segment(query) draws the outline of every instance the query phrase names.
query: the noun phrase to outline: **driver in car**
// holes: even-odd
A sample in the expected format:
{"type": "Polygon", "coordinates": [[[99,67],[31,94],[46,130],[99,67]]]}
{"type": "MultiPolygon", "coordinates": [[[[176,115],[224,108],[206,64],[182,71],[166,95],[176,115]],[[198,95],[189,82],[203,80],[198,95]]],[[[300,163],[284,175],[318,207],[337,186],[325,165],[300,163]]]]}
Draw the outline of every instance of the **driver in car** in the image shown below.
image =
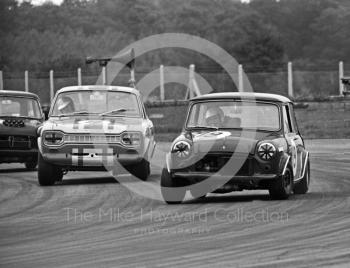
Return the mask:
{"type": "Polygon", "coordinates": [[[75,111],[74,104],[71,98],[66,96],[65,96],[58,100],[58,109],[61,114],[69,114],[74,112],[75,111]]]}
{"type": "Polygon", "coordinates": [[[216,127],[221,127],[223,123],[224,118],[224,114],[222,110],[218,107],[212,107],[208,109],[205,114],[205,121],[207,125],[207,126],[216,127]]]}

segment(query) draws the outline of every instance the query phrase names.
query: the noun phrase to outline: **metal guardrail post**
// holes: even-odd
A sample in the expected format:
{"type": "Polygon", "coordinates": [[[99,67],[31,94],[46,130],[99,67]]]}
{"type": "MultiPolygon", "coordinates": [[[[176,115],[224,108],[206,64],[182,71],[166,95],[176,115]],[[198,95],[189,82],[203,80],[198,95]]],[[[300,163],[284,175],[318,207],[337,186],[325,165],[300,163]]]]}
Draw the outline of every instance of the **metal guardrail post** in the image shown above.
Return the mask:
{"type": "Polygon", "coordinates": [[[81,68],[79,68],[78,67],[77,72],[78,86],[81,86],[82,84],[82,83],[81,68]]]}
{"type": "Polygon", "coordinates": [[[243,67],[240,63],[238,66],[238,91],[240,92],[244,92],[243,76],[243,67]]]}
{"type": "Polygon", "coordinates": [[[165,97],[164,92],[164,66],[162,65],[160,65],[160,100],[163,101],[164,101],[165,97]]]}
{"type": "Polygon", "coordinates": [[[29,92],[29,75],[27,69],[25,72],[25,92],[29,92]]]}
{"type": "Polygon", "coordinates": [[[103,66],[102,69],[102,85],[107,85],[107,73],[106,66],[103,66]]]}
{"type": "Polygon", "coordinates": [[[339,63],[339,95],[342,96],[344,91],[344,83],[343,85],[342,79],[344,76],[344,68],[343,63],[341,60],[339,63]]]}
{"type": "Polygon", "coordinates": [[[4,89],[4,85],[3,87],[4,84],[3,81],[3,73],[4,72],[0,71],[0,90],[3,90],[4,89]]]}
{"type": "Polygon", "coordinates": [[[294,96],[293,79],[293,73],[292,66],[292,62],[288,62],[288,93],[289,97],[293,98],[294,96]]]}
{"type": "Polygon", "coordinates": [[[54,71],[52,70],[50,70],[50,101],[52,101],[54,97],[54,71]]]}

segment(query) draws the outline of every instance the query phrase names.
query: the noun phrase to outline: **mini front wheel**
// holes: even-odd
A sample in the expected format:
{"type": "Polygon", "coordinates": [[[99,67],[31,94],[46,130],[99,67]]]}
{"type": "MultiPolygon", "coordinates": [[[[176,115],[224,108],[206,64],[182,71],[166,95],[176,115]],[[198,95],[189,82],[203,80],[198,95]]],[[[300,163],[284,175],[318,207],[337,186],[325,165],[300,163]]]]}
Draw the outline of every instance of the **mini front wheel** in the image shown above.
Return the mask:
{"type": "Polygon", "coordinates": [[[308,192],[310,180],[310,167],[308,162],[307,164],[304,176],[303,177],[299,182],[294,185],[294,191],[293,189],[294,194],[305,194],[308,192]]]}
{"type": "Polygon", "coordinates": [[[178,204],[182,203],[186,193],[186,189],[183,187],[179,187],[174,181],[171,175],[167,169],[168,168],[163,168],[161,176],[161,191],[164,201],[168,204],[178,204]]]}
{"type": "Polygon", "coordinates": [[[126,166],[125,167],[131,174],[135,176],[144,181],[146,181],[150,174],[150,163],[146,160],[144,159],[139,163],[126,166]]]}
{"type": "Polygon", "coordinates": [[[271,198],[277,200],[281,200],[288,199],[293,189],[293,176],[291,171],[289,167],[287,167],[287,168],[284,175],[282,175],[270,186],[269,191],[271,198]]]}

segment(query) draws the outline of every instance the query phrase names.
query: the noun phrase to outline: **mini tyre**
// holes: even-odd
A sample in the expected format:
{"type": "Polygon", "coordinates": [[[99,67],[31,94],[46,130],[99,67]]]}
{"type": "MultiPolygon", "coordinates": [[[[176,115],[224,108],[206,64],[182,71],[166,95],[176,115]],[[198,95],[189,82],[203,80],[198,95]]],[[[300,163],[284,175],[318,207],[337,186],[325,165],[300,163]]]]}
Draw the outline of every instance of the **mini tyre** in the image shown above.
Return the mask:
{"type": "Polygon", "coordinates": [[[293,188],[293,177],[291,169],[288,166],[285,171],[284,175],[282,175],[271,185],[269,189],[269,193],[272,199],[277,200],[283,200],[288,199],[292,192],[293,188]]]}
{"type": "Polygon", "coordinates": [[[310,181],[310,166],[308,162],[307,165],[304,176],[299,182],[294,185],[294,191],[293,189],[294,194],[305,194],[308,192],[310,181]]]}
{"type": "Polygon", "coordinates": [[[190,189],[190,192],[193,198],[196,199],[204,199],[206,197],[207,193],[202,194],[204,193],[197,191],[199,190],[194,189],[190,189]]]}
{"type": "Polygon", "coordinates": [[[148,161],[144,159],[139,163],[130,165],[129,165],[125,167],[131,174],[137,177],[143,181],[146,181],[150,174],[150,165],[148,161]]]}
{"type": "Polygon", "coordinates": [[[168,171],[167,168],[163,168],[161,176],[161,193],[164,200],[167,204],[181,204],[183,201],[186,193],[186,189],[183,187],[179,187],[174,181],[171,175],[168,171]]]}

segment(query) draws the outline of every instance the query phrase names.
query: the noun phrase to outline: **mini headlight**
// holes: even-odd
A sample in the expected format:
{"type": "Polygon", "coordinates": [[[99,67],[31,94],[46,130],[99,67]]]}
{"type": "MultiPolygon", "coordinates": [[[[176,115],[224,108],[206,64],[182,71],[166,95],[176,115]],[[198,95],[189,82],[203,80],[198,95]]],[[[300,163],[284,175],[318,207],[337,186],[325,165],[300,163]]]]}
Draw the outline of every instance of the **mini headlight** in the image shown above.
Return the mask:
{"type": "Polygon", "coordinates": [[[179,157],[187,157],[190,153],[191,145],[186,141],[179,141],[175,143],[172,148],[172,153],[174,153],[179,157]]]}
{"type": "Polygon", "coordinates": [[[264,160],[269,160],[275,155],[276,151],[276,150],[275,146],[271,143],[265,142],[266,143],[261,143],[258,148],[257,152],[259,157],[264,160]]]}
{"type": "Polygon", "coordinates": [[[43,135],[44,144],[49,145],[58,145],[62,143],[63,142],[64,134],[62,132],[58,131],[45,131],[43,135]]]}
{"type": "Polygon", "coordinates": [[[121,135],[121,140],[122,144],[126,145],[127,146],[137,146],[141,144],[141,134],[137,132],[126,132],[121,135]]]}

